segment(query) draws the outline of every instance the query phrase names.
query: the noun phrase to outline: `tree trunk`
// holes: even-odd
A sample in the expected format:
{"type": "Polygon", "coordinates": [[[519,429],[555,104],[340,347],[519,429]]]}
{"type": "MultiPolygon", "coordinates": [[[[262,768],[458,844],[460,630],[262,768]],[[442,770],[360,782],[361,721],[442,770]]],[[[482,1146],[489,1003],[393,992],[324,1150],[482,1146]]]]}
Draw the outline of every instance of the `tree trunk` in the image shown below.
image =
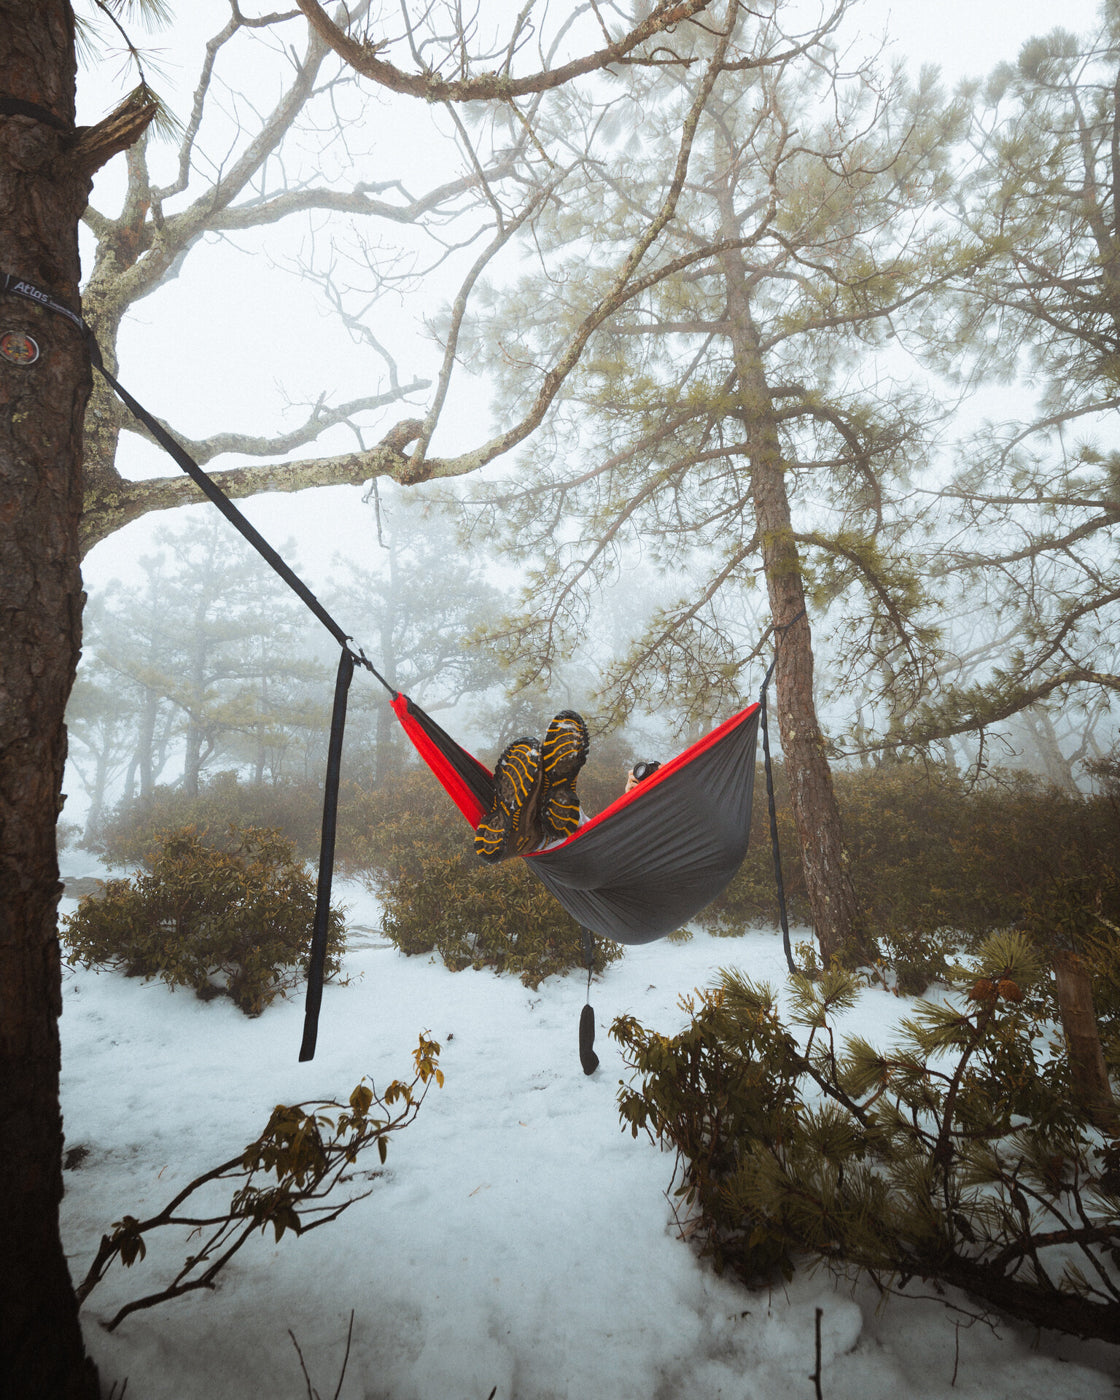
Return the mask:
{"type": "Polygon", "coordinates": [[[1058,949],[1052,955],[1058,1005],[1069,1056],[1072,1099],[1098,1128],[1113,1137],[1120,1136],[1120,1115],[1112,1092],[1102,1048],[1093,1000],[1089,971],[1076,953],[1058,949]]]}
{"type": "Polygon", "coordinates": [[[1033,743],[1036,757],[1041,763],[1046,781],[1060,791],[1075,796],[1079,793],[1072,763],[1063,754],[1051,717],[1043,708],[1023,710],[1022,719],[1033,743]]]}
{"type": "MultiPolygon", "coordinates": [[[[814,927],[824,965],[841,955],[866,961],[872,954],[850,877],[841,820],[813,695],[813,652],[798,550],[793,534],[778,428],[756,330],[751,317],[746,269],[738,249],[720,254],[728,297],[728,316],[739,391],[740,417],[746,436],[751,490],[772,619],[777,632],[777,657],[774,678],[780,735],[814,927]]],[[[729,199],[723,203],[724,235],[734,237],[729,199]]]]}
{"type": "MultiPolygon", "coordinates": [[[[144,687],[144,703],[141,709],[136,754],[136,769],[139,775],[139,797],[142,802],[152,797],[155,784],[155,730],[160,698],[153,688],[144,687]]],[[[126,786],[126,797],[131,801],[132,793],[131,780],[126,786]]]]}
{"type": "Polygon", "coordinates": [[[200,776],[202,758],[203,730],[191,711],[186,732],[185,743],[184,769],[181,786],[183,794],[189,798],[197,798],[199,794],[200,776]]]}
{"type": "Polygon", "coordinates": [[[83,844],[88,845],[95,836],[101,824],[104,813],[105,797],[108,781],[110,762],[110,744],[107,739],[95,756],[95,770],[94,779],[90,792],[90,801],[83,833],[83,844]]]}
{"type": "MultiPolygon", "coordinates": [[[[0,1233],[5,1245],[0,1273],[0,1353],[7,1390],[25,1400],[97,1400],[98,1373],[84,1351],[77,1309],[58,1228],[63,1137],[59,1096],[61,980],[56,924],[59,884],[55,826],[59,814],[66,745],[64,711],[78,661],[82,596],[78,561],[82,417],[90,385],[89,361],[79,334],[67,320],[14,296],[3,296],[0,332],[30,336],[40,350],[36,359],[0,356],[0,678],[0,1061],[2,1148],[0,1152],[0,1233]]],[[[0,116],[0,267],[47,289],[71,307],[79,304],[78,222],[89,195],[89,175],[75,164],[69,132],[33,115],[0,116]]],[[[0,0],[0,93],[44,110],[72,129],[75,109],[74,21],[68,0],[0,0]]]]}
{"type": "Polygon", "coordinates": [[[199,590],[195,603],[192,634],[189,640],[190,654],[190,669],[186,679],[186,703],[187,723],[185,738],[184,769],[181,787],[187,797],[194,798],[198,797],[205,731],[204,717],[206,708],[208,646],[207,628],[211,601],[208,589],[199,590]]]}

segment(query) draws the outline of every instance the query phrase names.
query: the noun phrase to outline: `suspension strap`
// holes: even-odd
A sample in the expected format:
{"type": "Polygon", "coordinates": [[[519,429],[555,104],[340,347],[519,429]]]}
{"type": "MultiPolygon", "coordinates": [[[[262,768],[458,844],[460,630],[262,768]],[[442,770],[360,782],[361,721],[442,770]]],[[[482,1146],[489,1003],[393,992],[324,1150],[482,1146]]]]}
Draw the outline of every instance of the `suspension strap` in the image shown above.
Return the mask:
{"type": "Polygon", "coordinates": [[[48,125],[69,135],[74,135],[75,128],[67,121],[43,106],[26,100],[4,95],[0,97],[0,116],[19,116],[28,117],[42,124],[48,125]]]}
{"type": "Polygon", "coordinates": [[[316,907],[308,972],[303,1036],[299,1057],[300,1062],[312,1060],[315,1052],[330,920],[330,897],[333,874],[339,781],[348,692],[354,669],[354,659],[349,649],[342,649],[337,673],[326,771],[316,907]]]}
{"type": "MultiPolygon", "coordinates": [[[[92,363],[139,422],[145,426],[158,443],[247,541],[265,560],[346,651],[351,639],[304,582],[250,522],[227,495],[157,420],[154,416],[133,398],[106,367],[94,334],[83,318],[42,289],[24,279],[3,272],[0,276],[0,290],[22,297],[69,320],[84,338],[92,363]]],[[[360,648],[352,653],[355,661],[364,666],[395,697],[396,691],[376,670],[360,648]]]]}
{"type": "Polygon", "coordinates": [[[582,955],[588,976],[587,987],[587,1000],[581,1014],[579,1029],[579,1053],[581,1065],[585,1074],[589,1076],[594,1073],[599,1064],[599,1058],[594,1050],[595,1028],[595,1015],[589,1000],[594,959],[594,936],[591,930],[581,926],[580,930],[582,955]]]}
{"type": "Polygon", "coordinates": [[[27,280],[8,273],[0,273],[0,291],[20,296],[68,320],[83,337],[93,364],[128,408],[168,454],[329,631],[342,648],[336,682],[325,787],[316,908],[312,937],[301,1061],[314,1057],[328,934],[342,744],[345,725],[347,696],[355,664],[363,665],[395,700],[398,691],[377,671],[361,649],[351,649],[351,639],[301,579],[247,519],[226,494],[167,431],[107,370],[95,336],[83,318],[48,292],[27,280]]]}
{"type": "MultiPolygon", "coordinates": [[[[776,813],[776,805],[768,730],[767,705],[767,691],[777,663],[777,646],[774,658],[767,671],[760,691],[760,725],[762,736],[771,843],[784,953],[790,974],[796,973],[797,968],[792,955],[776,813]]],[[[789,629],[804,616],[806,611],[803,606],[796,616],[788,623],[772,629],[780,640],[789,629]]]]}

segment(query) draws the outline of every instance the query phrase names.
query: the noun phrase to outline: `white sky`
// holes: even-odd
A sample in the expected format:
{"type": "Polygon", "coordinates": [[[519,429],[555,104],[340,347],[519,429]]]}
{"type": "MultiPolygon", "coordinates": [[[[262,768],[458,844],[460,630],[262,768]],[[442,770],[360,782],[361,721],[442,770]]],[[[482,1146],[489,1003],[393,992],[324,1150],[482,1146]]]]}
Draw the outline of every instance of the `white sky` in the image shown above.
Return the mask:
{"type": "Polygon", "coordinates": [[[1003,60],[1013,60],[1024,40],[1059,26],[1078,32],[1088,31],[1098,24],[1099,4],[1094,0],[1000,0],[864,0],[852,16],[857,28],[868,36],[888,32],[899,54],[914,62],[940,65],[947,80],[984,75],[1003,60]]]}

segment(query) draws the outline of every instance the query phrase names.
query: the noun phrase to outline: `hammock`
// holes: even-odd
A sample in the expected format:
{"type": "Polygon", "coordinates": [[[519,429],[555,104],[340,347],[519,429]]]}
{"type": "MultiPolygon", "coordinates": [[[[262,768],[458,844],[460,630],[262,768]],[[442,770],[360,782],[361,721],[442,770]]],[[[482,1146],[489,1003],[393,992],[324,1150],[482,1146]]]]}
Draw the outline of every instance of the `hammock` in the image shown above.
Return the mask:
{"type": "MultiPolygon", "coordinates": [[[[525,854],[527,865],[582,928],[624,944],[643,944],[680,928],[724,890],[743,859],[748,843],[755,769],[755,751],[761,708],[757,703],[735,715],[661,767],[654,774],[583,825],[564,842],[525,854]]],[[[471,826],[475,826],[490,807],[493,795],[492,774],[405,695],[397,694],[391,704],[412,743],[471,826]]]]}

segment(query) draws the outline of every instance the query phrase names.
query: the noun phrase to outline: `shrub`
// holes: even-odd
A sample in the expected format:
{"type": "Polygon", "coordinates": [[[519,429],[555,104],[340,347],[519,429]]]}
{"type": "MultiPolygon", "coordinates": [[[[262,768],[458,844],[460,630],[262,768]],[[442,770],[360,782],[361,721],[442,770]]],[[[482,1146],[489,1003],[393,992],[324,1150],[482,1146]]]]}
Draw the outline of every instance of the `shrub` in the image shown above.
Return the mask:
{"type": "MultiPolygon", "coordinates": [[[[493,867],[482,864],[474,854],[471,831],[434,778],[426,770],[412,769],[390,787],[378,789],[379,809],[366,834],[358,858],[385,907],[384,932],[405,954],[438,953],[450,970],[489,967],[497,972],[517,972],[526,986],[536,987],[544,977],[584,965],[578,926],[519,859],[493,867]]],[[[595,966],[598,971],[621,955],[621,948],[607,940],[595,939],[595,966]]]]}
{"type": "Polygon", "coordinates": [[[142,864],[157,845],[161,833],[192,826],[202,839],[221,843],[229,826],[279,831],[306,860],[318,855],[323,800],[321,787],[315,783],[253,783],[244,781],[234,772],[221,772],[208,779],[193,798],[176,788],[159,786],[148,799],[124,801],[101,822],[89,845],[115,867],[131,867],[142,864]]]}
{"type": "MultiPolygon", "coordinates": [[[[62,926],[70,964],[116,966],[131,976],[161,979],[170,986],[189,986],[204,998],[226,992],[247,1015],[256,1015],[298,981],[309,955],[316,900],[315,882],[296,859],[292,845],[275,831],[230,827],[222,845],[188,827],[159,833],[143,860],[146,870],[129,879],[108,881],[101,896],[87,897],[62,926]]],[[[327,976],[337,974],[345,939],[342,915],[332,909],[328,929],[327,976]]]]}
{"type": "Polygon", "coordinates": [[[859,990],[855,976],[833,968],[817,980],[791,978],[795,1034],[781,1022],[772,991],[729,973],[718,987],[685,1004],[692,1022],[678,1037],[664,1037],[622,1017],[611,1028],[641,1083],[619,1093],[623,1122],[675,1148],[681,1180],[677,1194],[695,1210],[692,1232],[716,1258],[751,1283],[791,1269],[803,1257],[864,1269],[882,1287],[903,1287],[913,1278],[961,1287],[985,1308],[1009,1313],[1036,1325],[1114,1342],[1120,1334],[1120,1180],[1116,1153],[1071,1104],[1068,1062],[1047,1050],[1025,994],[1041,968],[1025,936],[1009,934],[987,940],[969,971],[959,973],[957,1004],[919,1003],[900,1043],[883,1052],[858,1037],[836,1047],[832,1015],[851,1006],[859,990]]]}
{"type": "Polygon", "coordinates": [[[1077,949],[1092,978],[1093,1003],[1103,1052],[1110,1074],[1120,1081],[1120,925],[1106,919],[1100,919],[1100,933],[1086,933],[1079,940],[1077,949]]]}
{"type": "MultiPolygon", "coordinates": [[[[1052,789],[1026,774],[1000,774],[973,788],[947,770],[928,765],[901,763],[834,774],[854,882],[871,934],[898,973],[900,990],[916,994],[933,979],[946,980],[954,947],[973,948],[994,932],[1020,926],[1041,943],[1099,932],[1098,914],[1120,923],[1120,825],[1106,796],[1084,798],[1052,789]]],[[[772,926],[777,910],[762,769],[756,778],[751,851],[725,894],[701,918],[715,932],[737,932],[748,926],[772,926]]],[[[794,923],[812,923],[781,764],[775,766],[779,832],[790,917],[794,923]]]]}

